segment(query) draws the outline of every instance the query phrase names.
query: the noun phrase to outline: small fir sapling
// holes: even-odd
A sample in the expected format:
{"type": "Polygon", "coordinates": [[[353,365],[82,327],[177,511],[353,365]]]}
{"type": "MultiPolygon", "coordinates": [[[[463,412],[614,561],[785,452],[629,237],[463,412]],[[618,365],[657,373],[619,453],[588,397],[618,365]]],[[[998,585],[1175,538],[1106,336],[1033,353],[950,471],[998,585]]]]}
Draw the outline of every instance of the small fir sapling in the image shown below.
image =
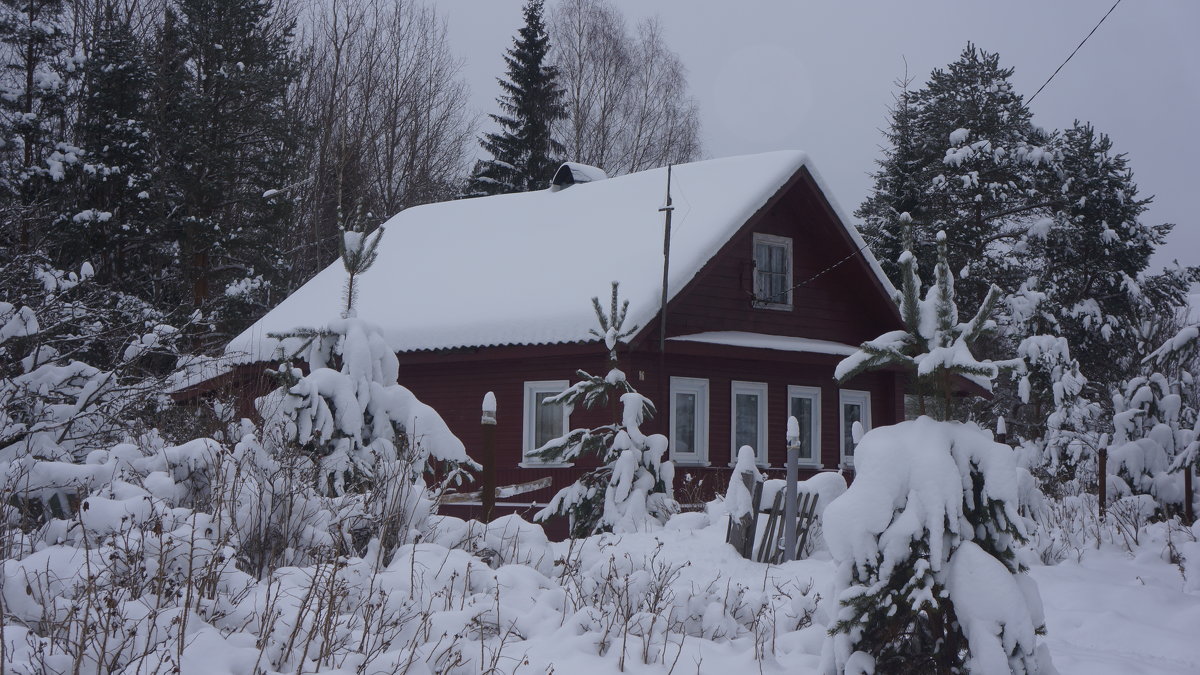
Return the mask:
{"type": "MultiPolygon", "coordinates": [[[[825,673],[1053,673],[1053,666],[1035,636],[1045,630],[1037,589],[1015,557],[1014,546],[1028,538],[1028,527],[1020,512],[1020,482],[1015,453],[976,425],[923,418],[875,429],[861,436],[855,450],[855,481],[846,493],[828,505],[823,515],[825,537],[839,570],[835,581],[840,607],[822,657],[825,673]]],[[[835,371],[840,383],[868,370],[899,364],[915,372],[918,381],[937,388],[948,408],[951,376],[963,376],[989,390],[1002,369],[1021,369],[1021,361],[978,361],[969,348],[985,327],[999,290],[993,285],[982,308],[967,323],[959,323],[944,234],[939,234],[939,256],[935,282],[923,300],[918,300],[919,279],[914,258],[907,250],[899,258],[904,284],[898,300],[905,327],[864,344],[858,352],[840,362],[835,371]]]]}
{"type": "Polygon", "coordinates": [[[423,484],[421,476],[430,459],[450,463],[449,476],[456,480],[458,464],[478,468],[435,410],[420,402],[408,389],[398,384],[398,360],[377,325],[357,318],[354,305],[357,277],[371,268],[383,228],[369,234],[354,228],[360,221],[356,218],[342,236],[342,261],[348,275],[341,318],[320,329],[302,329],[288,334],[272,335],[275,339],[301,341],[294,355],[309,364],[309,373],[285,363],[275,373],[283,386],[258,402],[265,420],[280,426],[289,442],[298,443],[319,467],[319,488],[324,494],[336,495],[369,488],[378,471],[396,472],[384,466],[398,461],[408,468],[410,482],[423,484]]]}
{"type": "Polygon", "coordinates": [[[556,396],[545,399],[545,405],[565,405],[569,410],[579,406],[590,409],[613,404],[613,423],[590,429],[575,429],[535,450],[535,455],[546,461],[568,462],[583,454],[594,454],[603,465],[557,493],[547,506],[535,515],[536,520],[545,520],[554,515],[568,515],[572,537],[584,537],[602,531],[624,532],[644,530],[660,526],[679,508],[672,495],[674,464],[663,460],[669,442],[662,434],[645,435],[638,426],[656,412],[653,403],[634,389],[618,366],[617,347],[621,340],[635,333],[638,327],[623,327],[629,301],[619,302],[618,285],[614,280],[609,311],[606,316],[597,296],[592,299],[600,329],[589,332],[603,341],[608,352],[608,373],[602,377],[578,370],[580,380],[556,396]]]}
{"type": "Polygon", "coordinates": [[[995,325],[989,318],[1001,293],[997,286],[991,285],[981,306],[969,321],[960,322],[954,287],[954,276],[947,259],[947,239],[944,232],[937,233],[938,257],[935,269],[935,280],[922,300],[919,296],[921,282],[916,258],[911,251],[912,218],[905,212],[899,218],[904,227],[906,249],[897,257],[903,284],[895,299],[900,309],[904,328],[886,333],[861,345],[859,351],[839,363],[835,370],[835,378],[841,385],[863,372],[889,366],[898,366],[913,373],[917,383],[922,415],[925,413],[925,394],[934,392],[941,403],[944,416],[949,417],[954,388],[953,377],[960,376],[990,391],[994,380],[1002,370],[1020,370],[1020,360],[992,361],[975,359],[971,348],[982,333],[995,325]]]}

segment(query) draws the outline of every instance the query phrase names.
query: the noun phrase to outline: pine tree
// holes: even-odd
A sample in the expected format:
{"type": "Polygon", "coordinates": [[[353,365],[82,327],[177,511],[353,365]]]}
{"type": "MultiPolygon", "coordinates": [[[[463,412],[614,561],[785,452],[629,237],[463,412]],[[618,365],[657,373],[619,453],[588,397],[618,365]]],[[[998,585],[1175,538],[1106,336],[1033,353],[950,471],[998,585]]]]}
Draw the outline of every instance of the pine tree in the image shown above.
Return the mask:
{"type": "Polygon", "coordinates": [[[1011,289],[1025,276],[1006,245],[1014,244],[1042,200],[1034,188],[1047,155],[1043,146],[1048,139],[1032,126],[1030,114],[1009,80],[1014,70],[1000,66],[999,57],[968,44],[954,63],[934,71],[923,88],[903,94],[893,114],[889,137],[894,146],[880,163],[874,191],[857,212],[865,221],[865,233],[881,243],[876,244],[878,256],[893,261],[897,236],[895,215],[909,211],[921,225],[914,233],[914,252],[920,266],[933,266],[936,231],[946,231],[954,245],[949,252],[950,268],[962,276],[960,292],[968,303],[981,302],[992,281],[1011,289]]]}
{"type": "Polygon", "coordinates": [[[899,284],[904,277],[898,263],[901,252],[912,247],[904,243],[902,230],[893,226],[901,212],[927,223],[931,216],[922,211],[925,201],[919,173],[922,161],[922,151],[917,142],[915,125],[917,109],[911,102],[912,95],[908,88],[910,81],[907,77],[900,82],[901,91],[889,113],[889,125],[883,132],[888,143],[884,148],[884,157],[876,162],[880,169],[873,174],[874,182],[873,191],[854,214],[864,222],[863,233],[870,242],[872,250],[888,277],[899,284]]]}
{"type": "MultiPolygon", "coordinates": [[[[1113,153],[1111,141],[1082,122],[1061,133],[1039,130],[1011,82],[1013,69],[1002,67],[998,56],[968,44],[956,62],[933,72],[924,87],[910,92],[906,85],[891,113],[887,149],[876,174],[874,190],[858,209],[866,235],[889,277],[899,286],[905,281],[897,261],[902,233],[895,215],[905,211],[917,217],[911,250],[922,267],[933,263],[936,231],[949,234],[948,267],[959,277],[956,289],[962,302],[981,303],[993,283],[1004,292],[998,331],[979,345],[983,356],[1012,351],[1023,338],[1033,335],[1066,336],[1089,382],[1091,400],[1106,400],[1108,389],[1136,372],[1137,351],[1154,347],[1139,328],[1156,315],[1170,314],[1183,302],[1187,287],[1200,276],[1197,269],[1174,267],[1154,276],[1145,273],[1151,253],[1161,245],[1171,226],[1148,226],[1139,220],[1149,201],[1139,198],[1125,156],[1113,153]],[[1131,356],[1127,344],[1139,345],[1131,356]]],[[[1002,387],[991,405],[997,410],[1016,404],[1016,394],[1002,387]]]]}
{"type": "Polygon", "coordinates": [[[1113,153],[1111,139],[1088,124],[1077,122],[1055,139],[1056,169],[1042,189],[1046,194],[1062,194],[1061,204],[1029,231],[1025,243],[1034,265],[1029,283],[1044,295],[1032,322],[1023,329],[1032,333],[1050,333],[1066,337],[1083,371],[1094,381],[1098,393],[1133,375],[1137,369],[1138,351],[1129,347],[1137,344],[1143,317],[1149,314],[1168,314],[1186,302],[1187,287],[1197,278],[1195,270],[1177,269],[1146,275],[1152,253],[1163,244],[1173,225],[1148,225],[1140,220],[1151,200],[1140,197],[1125,155],[1113,153]]]}
{"type": "Polygon", "coordinates": [[[656,413],[653,403],[634,389],[618,366],[617,346],[621,340],[636,332],[637,327],[623,327],[629,301],[618,303],[618,283],[613,282],[610,307],[606,316],[597,297],[592,300],[600,329],[590,333],[603,340],[608,351],[608,372],[603,378],[578,370],[579,381],[556,396],[545,399],[546,404],[589,409],[620,404],[620,415],[612,423],[591,429],[574,429],[536,449],[536,454],[545,461],[569,462],[584,454],[595,455],[603,466],[586,474],[575,483],[559,491],[546,507],[535,515],[535,519],[544,520],[556,515],[568,515],[572,537],[584,537],[603,531],[627,532],[644,530],[662,523],[679,508],[672,496],[674,464],[662,459],[668,445],[668,439],[660,434],[646,436],[638,426],[656,413]]]}
{"type": "Polygon", "coordinates": [[[480,141],[481,147],[491,155],[491,159],[480,161],[475,168],[468,189],[468,195],[485,195],[535,190],[547,187],[558,165],[563,146],[551,137],[553,124],[564,116],[563,94],[557,83],[557,70],[547,60],[550,44],[543,18],[543,0],[530,0],[524,8],[525,25],[520,29],[513,46],[506,52],[507,78],[499,81],[504,93],[497,99],[502,113],[489,115],[502,131],[486,134],[480,141]]]}

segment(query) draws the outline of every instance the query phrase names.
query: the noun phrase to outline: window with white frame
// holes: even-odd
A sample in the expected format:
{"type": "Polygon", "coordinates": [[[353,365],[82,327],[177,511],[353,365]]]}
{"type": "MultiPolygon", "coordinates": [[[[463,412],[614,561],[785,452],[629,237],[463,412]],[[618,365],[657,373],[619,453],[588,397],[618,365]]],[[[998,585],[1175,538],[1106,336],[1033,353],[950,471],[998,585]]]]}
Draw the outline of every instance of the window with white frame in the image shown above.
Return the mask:
{"type": "Polygon", "coordinates": [[[840,399],[841,438],[840,442],[842,463],[846,465],[853,465],[855,442],[853,436],[853,427],[856,422],[860,423],[864,433],[871,428],[871,416],[870,395],[867,391],[841,390],[840,399]]]}
{"type": "Polygon", "coordinates": [[[731,427],[732,445],[731,464],[736,464],[739,448],[748,445],[755,450],[758,464],[767,465],[767,385],[763,383],[734,381],[731,385],[731,427]]]}
{"type": "Polygon", "coordinates": [[[785,237],[756,233],[753,238],[754,270],[754,294],[756,306],[768,308],[790,309],[792,305],[792,239],[785,237]]]}
{"type": "Polygon", "coordinates": [[[670,381],[671,406],[670,411],[670,456],[673,461],[683,464],[706,464],[708,460],[708,426],[709,384],[707,379],[672,377],[670,381]]]}
{"type": "Polygon", "coordinates": [[[796,386],[788,386],[789,399],[788,410],[789,416],[796,418],[799,428],[799,463],[803,465],[820,466],[821,461],[820,442],[820,413],[821,391],[819,387],[796,386]]]}
{"type": "Polygon", "coordinates": [[[563,436],[568,428],[568,413],[565,406],[557,404],[546,404],[545,400],[562,392],[567,388],[568,382],[564,380],[555,381],[533,381],[524,383],[524,407],[523,464],[543,464],[552,463],[530,455],[533,451],[541,447],[551,440],[563,436]]]}

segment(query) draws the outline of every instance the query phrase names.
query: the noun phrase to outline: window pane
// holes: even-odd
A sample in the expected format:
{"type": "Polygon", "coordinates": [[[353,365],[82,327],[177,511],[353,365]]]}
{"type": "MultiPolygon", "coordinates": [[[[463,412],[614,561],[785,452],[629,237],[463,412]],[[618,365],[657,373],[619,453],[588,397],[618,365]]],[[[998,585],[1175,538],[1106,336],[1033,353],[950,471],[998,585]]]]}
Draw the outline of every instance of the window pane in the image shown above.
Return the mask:
{"type": "Polygon", "coordinates": [[[843,451],[846,456],[851,457],[854,455],[853,423],[862,421],[862,405],[854,403],[846,403],[842,405],[843,415],[843,451]]]}
{"type": "Polygon", "coordinates": [[[734,459],[736,462],[736,452],[744,445],[748,445],[758,452],[758,446],[759,396],[755,394],[746,394],[740,393],[735,395],[735,455],[734,459]]]}
{"type": "Polygon", "coordinates": [[[770,269],[773,274],[785,275],[787,270],[786,251],[786,247],[781,245],[774,245],[770,247],[770,269]]]}
{"type": "Polygon", "coordinates": [[[771,246],[763,241],[755,244],[755,264],[758,269],[765,272],[770,271],[770,252],[771,246]]]}
{"type": "Polygon", "coordinates": [[[795,397],[791,399],[790,415],[796,419],[799,427],[800,441],[799,459],[804,460],[811,460],[813,456],[812,439],[813,421],[813,399],[805,397],[795,397]]]}
{"type": "Polygon", "coordinates": [[[546,443],[563,435],[562,405],[543,405],[544,400],[558,394],[554,392],[536,392],[535,397],[535,423],[534,448],[542,447],[546,443]]]}
{"type": "Polygon", "coordinates": [[[696,425],[695,415],[696,411],[696,395],[692,393],[677,393],[675,399],[675,425],[673,437],[675,444],[675,452],[680,453],[695,453],[696,425]]]}

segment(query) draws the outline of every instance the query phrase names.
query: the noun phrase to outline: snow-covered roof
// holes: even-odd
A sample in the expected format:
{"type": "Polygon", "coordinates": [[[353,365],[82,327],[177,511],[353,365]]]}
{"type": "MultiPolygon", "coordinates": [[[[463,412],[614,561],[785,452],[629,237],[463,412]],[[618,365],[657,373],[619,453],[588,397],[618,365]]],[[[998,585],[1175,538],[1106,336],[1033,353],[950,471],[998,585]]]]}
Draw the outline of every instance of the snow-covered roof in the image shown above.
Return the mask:
{"type": "MultiPolygon", "coordinates": [[[[662,168],[575,185],[559,192],[547,190],[445,202],[406,209],[386,222],[375,265],[359,278],[358,316],[380,325],[391,347],[400,351],[476,346],[561,343],[587,340],[596,320],[589,300],[594,296],[608,299],[611,281],[620,281],[620,295],[631,302],[626,325],[645,326],[658,312],[661,291],[663,213],[667,171],[662,168]]],[[[738,229],[802,168],[807,167],[858,247],[865,245],[850,221],[832,200],[806,155],[795,150],[693,162],[672,168],[673,222],[668,296],[674,297],[738,229]]],[[[326,268],[231,342],[225,352],[236,363],[279,359],[278,343],[267,334],[318,326],[338,316],[346,276],[340,260],[326,268]]],[[[868,250],[864,255],[886,290],[892,287],[868,250]]]]}
{"type": "Polygon", "coordinates": [[[721,345],[795,352],[848,356],[857,352],[859,348],[852,345],[825,340],[734,331],[713,331],[672,337],[667,340],[678,341],[698,342],[721,345]]]}

